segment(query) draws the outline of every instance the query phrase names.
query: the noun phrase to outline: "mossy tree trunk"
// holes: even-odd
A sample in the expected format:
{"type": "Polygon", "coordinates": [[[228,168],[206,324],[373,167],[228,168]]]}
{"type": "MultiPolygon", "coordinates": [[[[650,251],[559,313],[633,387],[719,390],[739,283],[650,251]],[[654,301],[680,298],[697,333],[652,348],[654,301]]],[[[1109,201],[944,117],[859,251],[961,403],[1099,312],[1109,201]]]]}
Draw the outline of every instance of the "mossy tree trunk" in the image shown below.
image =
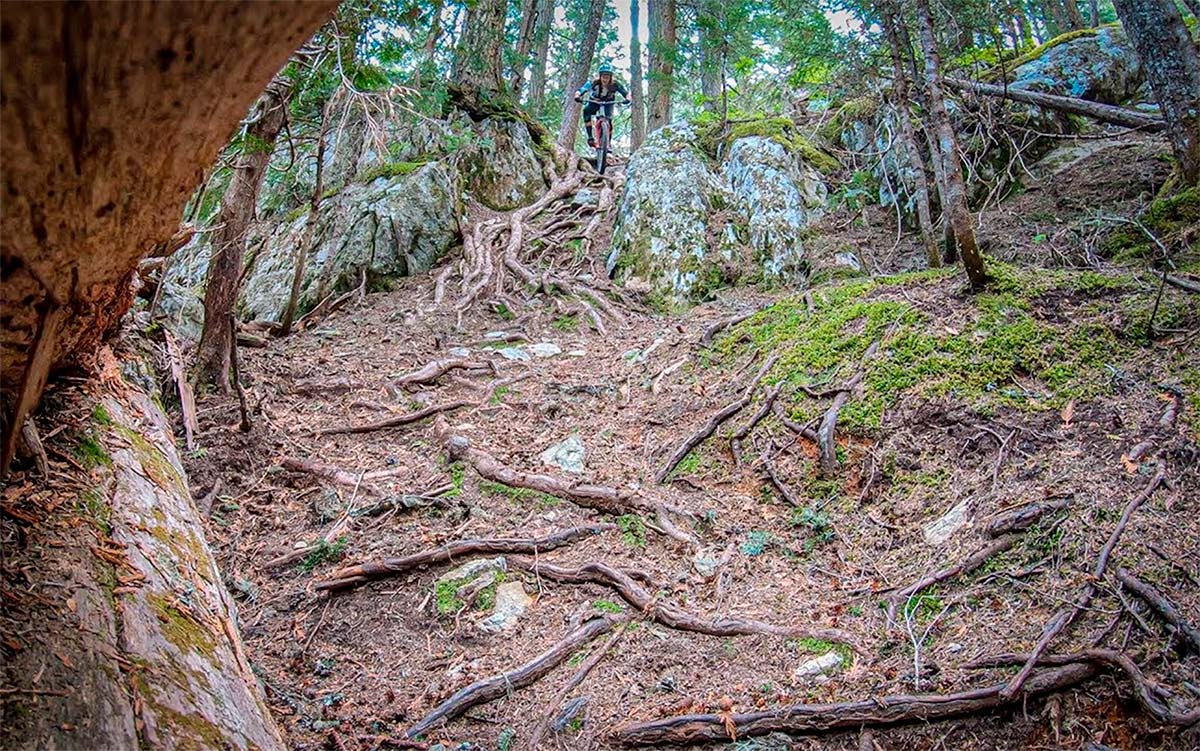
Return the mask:
{"type": "Polygon", "coordinates": [[[648,0],[648,16],[650,37],[649,48],[649,80],[647,130],[653,131],[669,123],[672,115],[671,98],[673,87],[674,62],[677,54],[676,13],[676,0],[648,0]]]}
{"type": "Polygon", "coordinates": [[[1173,0],[1114,0],[1115,9],[1141,61],[1164,118],[1181,177],[1187,185],[1196,185],[1200,179],[1200,55],[1173,0]]]}
{"type": "Polygon", "coordinates": [[[241,139],[240,151],[236,159],[229,184],[215,219],[211,256],[207,272],[204,325],[197,351],[195,370],[197,383],[216,385],[224,392],[229,389],[230,351],[233,333],[229,322],[237,300],[248,231],[255,218],[258,196],[271,154],[287,117],[287,104],[291,89],[290,79],[278,74],[257,101],[241,139]]]}
{"type": "Polygon", "coordinates": [[[908,154],[916,183],[915,200],[922,243],[926,251],[927,261],[930,267],[939,267],[941,263],[931,212],[928,181],[912,118],[908,75],[904,65],[903,56],[906,49],[902,44],[897,28],[897,20],[900,10],[893,0],[888,0],[879,4],[880,21],[886,37],[893,65],[893,100],[898,112],[901,142],[908,154]]]}
{"type": "Polygon", "coordinates": [[[25,417],[37,404],[51,367],[86,364],[132,303],[131,279],[140,259],[175,233],[184,205],[240,118],[290,53],[330,15],[335,3],[323,0],[286,8],[274,3],[8,3],[3,10],[0,127],[6,190],[0,220],[0,257],[4,278],[0,290],[0,400],[3,404],[0,473],[6,467],[25,417]]]}
{"type": "Polygon", "coordinates": [[[986,285],[987,274],[974,232],[953,126],[946,108],[944,99],[940,57],[934,30],[933,17],[927,0],[917,0],[917,13],[926,69],[926,94],[936,136],[936,158],[941,157],[945,188],[943,210],[953,230],[955,242],[973,289],[980,289],[986,285]]]}
{"type": "Polygon", "coordinates": [[[477,0],[467,6],[465,25],[457,46],[452,71],[453,86],[459,90],[463,102],[477,105],[481,97],[487,98],[505,90],[502,78],[502,49],[504,41],[507,10],[506,0],[477,0]]]}
{"type": "Polygon", "coordinates": [[[578,133],[581,104],[574,101],[574,91],[590,74],[600,29],[607,4],[606,0],[590,0],[587,21],[583,34],[579,41],[569,79],[565,88],[563,104],[563,114],[557,141],[560,146],[569,152],[573,150],[578,133]]]}
{"type": "Polygon", "coordinates": [[[530,62],[530,53],[533,46],[535,31],[537,27],[538,15],[543,4],[540,0],[523,0],[522,7],[521,25],[519,29],[514,59],[514,65],[510,79],[509,85],[515,99],[519,99],[520,92],[524,85],[525,74],[530,62]]]}
{"type": "Polygon", "coordinates": [[[631,108],[631,151],[636,151],[641,145],[645,138],[646,132],[646,112],[643,97],[644,93],[641,43],[639,37],[639,0],[631,0],[630,81],[630,95],[633,101],[631,108]]]}

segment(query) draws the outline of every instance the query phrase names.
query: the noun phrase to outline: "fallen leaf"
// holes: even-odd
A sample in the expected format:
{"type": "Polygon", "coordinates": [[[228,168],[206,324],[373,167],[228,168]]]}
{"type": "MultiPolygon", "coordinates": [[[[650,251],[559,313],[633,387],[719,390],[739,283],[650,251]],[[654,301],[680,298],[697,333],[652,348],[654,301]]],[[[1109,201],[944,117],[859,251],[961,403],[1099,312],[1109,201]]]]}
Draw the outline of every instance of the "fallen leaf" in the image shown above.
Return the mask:
{"type": "Polygon", "coordinates": [[[1075,403],[1075,399],[1070,399],[1062,411],[1061,415],[1063,423],[1063,427],[1070,427],[1074,413],[1075,403]]]}
{"type": "Polygon", "coordinates": [[[1122,462],[1127,473],[1131,475],[1136,474],[1139,468],[1139,464],[1131,460],[1128,456],[1123,454],[1121,458],[1122,462]]]}

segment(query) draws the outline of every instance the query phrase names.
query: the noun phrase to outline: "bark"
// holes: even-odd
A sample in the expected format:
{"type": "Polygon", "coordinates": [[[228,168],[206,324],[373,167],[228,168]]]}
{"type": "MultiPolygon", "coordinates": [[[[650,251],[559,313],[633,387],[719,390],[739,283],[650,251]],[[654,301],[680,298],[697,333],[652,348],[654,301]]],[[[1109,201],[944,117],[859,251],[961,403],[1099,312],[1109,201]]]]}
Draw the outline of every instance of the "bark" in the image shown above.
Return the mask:
{"type": "Polygon", "coordinates": [[[590,72],[606,4],[606,0],[590,0],[587,23],[579,43],[564,93],[563,114],[558,139],[559,145],[568,152],[573,151],[579,129],[581,105],[573,100],[575,89],[588,79],[590,72]]]}
{"type": "Polygon", "coordinates": [[[502,64],[501,57],[507,8],[506,0],[479,0],[468,5],[464,29],[458,44],[452,70],[452,78],[456,87],[461,90],[468,101],[477,99],[481,95],[495,94],[503,90],[504,85],[501,79],[502,64]]]}
{"type": "Polygon", "coordinates": [[[649,96],[647,120],[647,131],[653,131],[669,123],[672,115],[671,98],[673,86],[674,60],[676,52],[676,0],[648,0],[650,42],[649,47],[649,96]]]}
{"type": "Polygon", "coordinates": [[[434,0],[430,12],[431,16],[430,23],[430,28],[424,44],[424,56],[427,63],[433,63],[434,61],[438,42],[442,34],[441,15],[443,8],[443,4],[442,0],[434,0]]]}
{"type": "Polygon", "coordinates": [[[1072,30],[1077,30],[1085,28],[1086,24],[1076,0],[1062,0],[1068,22],[1072,30]]]}
{"type": "Polygon", "coordinates": [[[720,112],[723,69],[722,58],[722,43],[716,4],[718,0],[706,0],[698,10],[700,17],[698,21],[700,41],[701,92],[704,98],[703,107],[707,112],[716,113],[720,112]]]}
{"type": "Polygon", "coordinates": [[[631,108],[631,151],[636,151],[644,141],[646,133],[646,111],[643,99],[644,94],[641,43],[639,37],[639,0],[631,0],[631,28],[632,32],[630,46],[630,94],[633,101],[631,108]]]}
{"type": "Polygon", "coordinates": [[[1190,186],[1200,182],[1200,55],[1173,0],[1114,0],[1114,7],[1143,65],[1146,75],[1167,125],[1167,130],[1183,181],[1190,186]]]}
{"type": "Polygon", "coordinates": [[[533,114],[538,115],[544,107],[545,95],[546,71],[549,54],[550,39],[555,9],[555,0],[540,0],[537,22],[535,30],[535,51],[531,65],[530,83],[527,102],[528,107],[533,114]]]}
{"type": "Polygon", "coordinates": [[[254,219],[260,189],[274,145],[285,123],[291,84],[287,78],[276,75],[251,111],[251,122],[243,132],[244,141],[233,168],[231,179],[214,222],[211,257],[208,268],[204,305],[204,326],[197,350],[196,379],[198,383],[216,385],[225,393],[229,386],[231,336],[228,322],[237,302],[248,231],[254,219]]]}
{"type": "Polygon", "coordinates": [[[881,9],[881,22],[887,39],[893,65],[893,87],[894,103],[899,112],[900,135],[904,149],[908,152],[916,183],[915,200],[922,243],[926,251],[927,261],[930,267],[939,267],[941,263],[930,206],[928,181],[923,160],[916,136],[912,119],[908,76],[904,68],[903,51],[895,20],[899,10],[894,2],[888,1],[881,9]]]}
{"type": "Polygon", "coordinates": [[[936,150],[941,157],[945,181],[946,199],[943,209],[953,230],[958,252],[961,256],[972,288],[979,289],[986,285],[987,277],[983,260],[977,243],[967,202],[966,191],[953,127],[944,102],[941,64],[928,0],[917,0],[917,14],[920,26],[922,46],[925,54],[926,92],[936,134],[936,150]]]}
{"type": "Polygon", "coordinates": [[[524,84],[525,73],[530,63],[529,57],[538,20],[538,15],[543,4],[540,0],[523,0],[521,22],[516,46],[514,67],[511,74],[509,85],[515,99],[519,99],[520,92],[524,84]]]}
{"type": "Polygon", "coordinates": [[[326,141],[331,117],[331,109],[336,97],[331,97],[322,108],[322,120],[317,136],[317,147],[314,186],[310,197],[309,210],[302,239],[294,251],[294,261],[293,277],[288,300],[280,326],[280,335],[285,336],[290,334],[297,310],[305,271],[308,251],[311,246],[317,223],[321,198],[324,190],[324,163],[326,141]]]}
{"type": "Polygon", "coordinates": [[[1087,100],[970,81],[959,79],[948,78],[943,82],[950,88],[988,96],[1001,97],[1058,111],[1085,116],[1104,122],[1125,127],[1135,128],[1148,132],[1160,132],[1168,127],[1162,119],[1129,109],[1087,100]]]}
{"type": "Polygon", "coordinates": [[[0,152],[4,153],[5,205],[0,215],[0,261],[5,279],[0,288],[0,397],[4,410],[1,468],[7,466],[16,429],[38,402],[50,368],[87,363],[133,302],[129,278],[147,249],[173,235],[186,202],[240,118],[290,53],[330,15],[335,3],[323,0],[281,10],[279,4],[143,3],[10,3],[4,11],[0,152]]]}

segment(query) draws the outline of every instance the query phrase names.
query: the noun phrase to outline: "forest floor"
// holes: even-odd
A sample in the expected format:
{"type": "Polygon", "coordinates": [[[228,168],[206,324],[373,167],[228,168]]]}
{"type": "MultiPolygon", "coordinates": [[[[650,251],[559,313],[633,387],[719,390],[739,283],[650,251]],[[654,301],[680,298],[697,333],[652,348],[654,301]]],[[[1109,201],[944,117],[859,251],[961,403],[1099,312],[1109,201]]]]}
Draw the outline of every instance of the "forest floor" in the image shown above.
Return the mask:
{"type": "MultiPolygon", "coordinates": [[[[385,749],[456,691],[529,662],[583,625],[602,623],[545,676],[424,732],[425,741],[528,749],[532,729],[568,705],[577,711],[546,732],[539,748],[616,748],[619,730],[633,723],[688,713],[714,713],[721,718],[796,703],[826,703],[988,686],[1014,675],[1015,667],[972,669],[981,656],[1030,651],[1048,621],[1089,587],[1089,572],[1132,500],[1153,489],[1127,522],[1095,598],[1048,652],[1066,655],[1096,643],[1126,651],[1157,681],[1183,697],[1200,682],[1200,664],[1139,599],[1112,584],[1118,566],[1155,585],[1195,624],[1200,620],[1200,371],[1200,311],[1194,295],[1166,286],[1150,324],[1159,278],[1151,272],[1106,266],[1090,271],[1043,270],[995,263],[1000,283],[986,295],[968,295],[956,270],[843,280],[807,294],[738,290],[677,315],[629,310],[627,324],[599,333],[583,317],[538,304],[502,315],[477,306],[458,328],[451,303],[434,305],[429,278],[405,279],[289,338],[239,352],[255,426],[239,433],[237,398],[212,395],[200,401],[201,447],[185,460],[196,497],[213,495],[208,536],[239,603],[243,636],[277,718],[293,748],[385,749]],[[438,580],[452,567],[491,554],[457,557],[331,594],[315,588],[347,565],[426,552],[457,540],[540,537],[599,522],[603,527],[557,549],[513,556],[466,593],[438,580]],[[529,477],[477,473],[478,454],[455,462],[446,453],[446,437],[460,436],[507,468],[565,480],[563,494],[516,487],[529,477]],[[553,566],[577,568],[591,562],[626,571],[653,599],[637,608],[606,584],[568,582],[553,566]],[[839,414],[834,466],[822,471],[819,444],[797,427],[816,424],[861,371],[839,414]],[[514,624],[494,634],[481,628],[501,590],[515,582],[532,598],[514,624]],[[662,484],[656,481],[671,454],[713,414],[744,397],[745,404],[684,458],[662,484]],[[602,514],[568,498],[580,481],[615,489],[620,513],[602,514]],[[543,463],[542,452],[574,436],[587,452],[578,475],[543,463]],[[347,434],[320,434],[459,402],[461,406],[401,426],[347,434]],[[909,594],[909,584],[981,551],[978,567],[909,594]],[[447,358],[471,363],[427,382],[397,387],[396,379],[447,358]],[[711,635],[723,617],[780,626],[775,634],[711,635]],[[1045,512],[1008,532],[994,529],[1020,508],[1045,512]],[[338,480],[313,474],[318,465],[343,471],[338,480]],[[754,374],[773,356],[779,359],[759,383],[754,374]],[[707,337],[715,324],[754,314],[707,337]]],[[[1121,673],[1106,673],[1070,691],[963,720],[882,728],[873,737],[880,748],[1177,748],[1198,742],[1145,714],[1121,673]]],[[[1063,261],[1043,250],[1084,239],[1097,206],[1129,215],[1156,177],[1144,159],[1096,151],[1072,168],[1084,175],[1107,169],[1102,182],[1061,176],[990,211],[983,222],[998,257],[1063,261]]],[[[877,213],[818,240],[873,253],[873,269],[901,269],[904,252],[877,213]]],[[[736,748],[861,748],[858,729],[807,739],[772,735],[736,748]]]]}

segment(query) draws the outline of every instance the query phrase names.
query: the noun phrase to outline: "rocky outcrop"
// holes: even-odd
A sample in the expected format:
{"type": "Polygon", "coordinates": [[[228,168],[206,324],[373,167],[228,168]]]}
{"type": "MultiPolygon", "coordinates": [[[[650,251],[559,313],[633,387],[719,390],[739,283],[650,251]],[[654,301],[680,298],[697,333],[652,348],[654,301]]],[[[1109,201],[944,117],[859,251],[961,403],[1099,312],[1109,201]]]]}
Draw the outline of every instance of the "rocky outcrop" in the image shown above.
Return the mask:
{"type": "Polygon", "coordinates": [[[91,474],[76,476],[80,494],[76,502],[59,503],[31,529],[20,550],[7,551],[13,562],[33,554],[37,565],[22,566],[20,590],[54,593],[52,597],[17,598],[9,615],[32,625],[5,664],[5,683],[20,690],[5,699],[0,745],[12,749],[135,748],[178,749],[211,748],[280,750],[284,747],[241,645],[235,609],[204,536],[202,523],[189,491],[167,421],[159,405],[136,383],[156,381],[141,361],[118,362],[106,348],[99,355],[103,376],[94,387],[102,393],[79,439],[91,474]]]}
{"type": "Polygon", "coordinates": [[[1009,87],[1080,98],[1110,104],[1121,104],[1135,97],[1145,80],[1139,59],[1119,24],[1070,33],[1049,42],[1020,60],[1011,69],[1009,87]]]}
{"type": "Polygon", "coordinates": [[[747,279],[789,283],[803,283],[807,270],[802,232],[824,209],[827,190],[820,173],[806,161],[805,152],[784,136],[746,133],[718,149],[723,157],[718,164],[696,145],[702,140],[693,125],[679,122],[653,132],[629,162],[608,262],[609,272],[622,281],[649,286],[653,300],[662,306],[678,306],[704,299],[721,286],[747,279]]]}

